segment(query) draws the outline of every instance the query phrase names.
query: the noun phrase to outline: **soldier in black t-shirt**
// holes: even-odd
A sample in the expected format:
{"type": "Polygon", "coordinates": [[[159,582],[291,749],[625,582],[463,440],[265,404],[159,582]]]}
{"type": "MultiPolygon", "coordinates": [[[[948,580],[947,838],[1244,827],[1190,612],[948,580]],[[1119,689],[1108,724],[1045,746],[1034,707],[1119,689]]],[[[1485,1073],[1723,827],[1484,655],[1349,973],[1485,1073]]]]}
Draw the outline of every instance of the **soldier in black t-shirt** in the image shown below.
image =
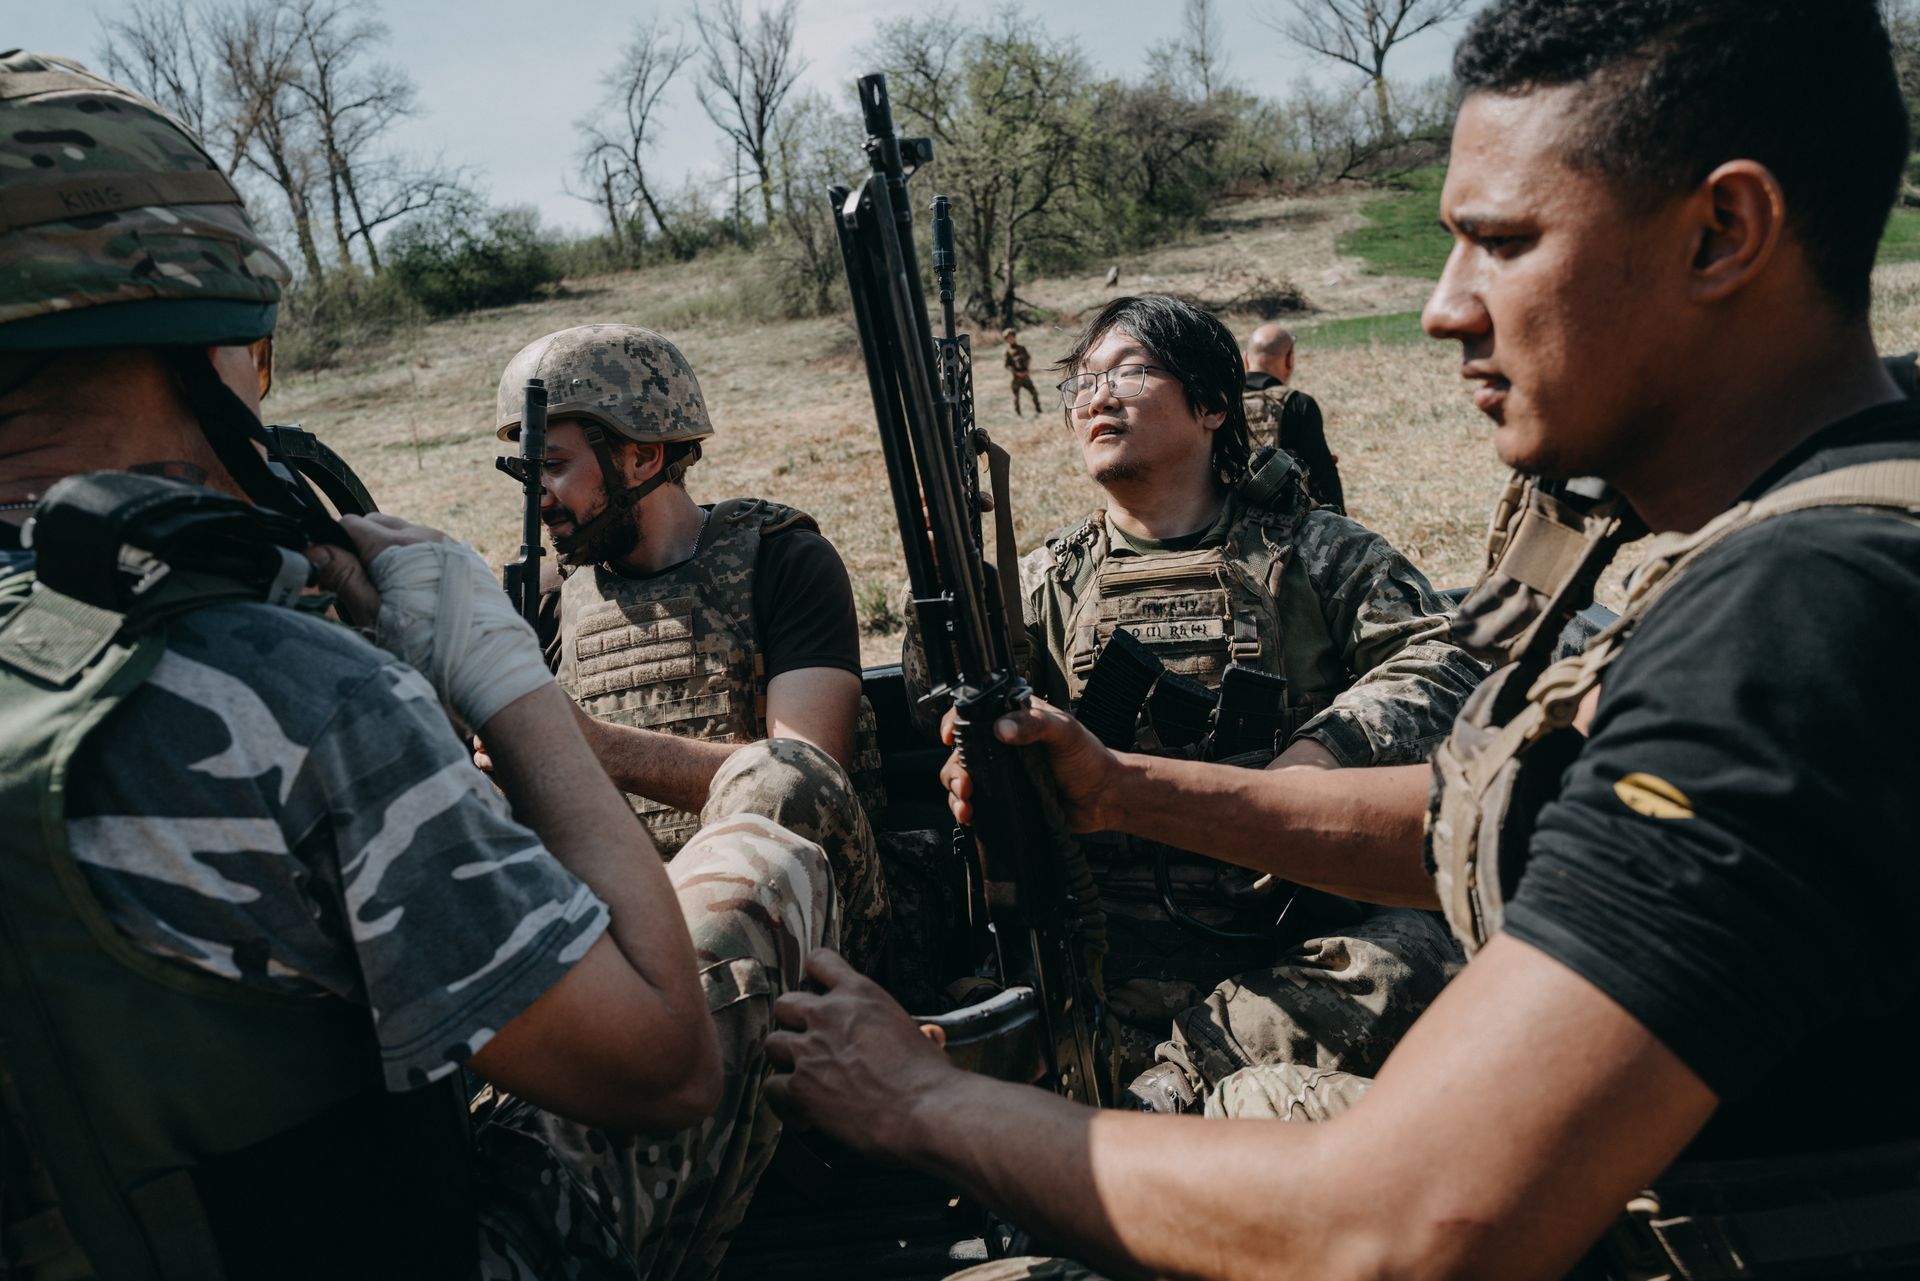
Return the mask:
{"type": "Polygon", "coordinates": [[[1244,355],[1246,392],[1244,399],[1253,447],[1272,445],[1292,455],[1306,471],[1309,493],[1319,505],[1345,514],[1344,492],[1338,470],[1338,458],[1327,445],[1321,410],[1312,396],[1290,385],[1296,362],[1296,342],[1291,332],[1278,324],[1265,324],[1252,331],[1244,355]]]}
{"type": "MultiPolygon", "coordinates": [[[[1043,744],[1073,825],[1166,840],[1355,898],[1440,905],[1473,958],[1369,1080],[1253,1067],[1223,1081],[1208,1114],[1326,1122],[1268,1125],[1098,1114],[950,1069],[884,995],[829,956],[811,966],[828,991],[784,997],[768,1055],[790,1073],[768,1096],[845,1141],[943,1175],[1045,1239],[1131,1274],[1213,1277],[1753,1277],[1913,1276],[1920,1267],[1920,1118],[1899,1070],[1920,976],[1911,923],[1920,904],[1920,677],[1910,655],[1920,622],[1920,419],[1873,349],[1871,270],[1909,149],[1908,123],[1886,31],[1873,0],[1496,0],[1477,15],[1454,63],[1463,91],[1440,208],[1455,245],[1423,318],[1429,335],[1453,341],[1512,480],[1497,511],[1488,570],[1460,610],[1457,635],[1499,665],[1429,766],[1257,772],[1109,752],[1064,714],[1038,704],[996,727],[1002,740],[1043,744]],[[1619,622],[1571,658],[1555,659],[1560,629],[1620,543],[1654,530],[1619,622]]],[[[968,1279],[1088,1276],[1078,1263],[990,1263],[968,1279]]],[[[971,817],[972,782],[957,759],[946,768],[956,814],[971,817]]]]}
{"type": "Polygon", "coordinates": [[[756,499],[696,504],[683,482],[713,430],[696,376],[678,349],[661,335],[633,326],[588,324],[548,335],[524,347],[502,375],[495,409],[499,437],[516,440],[526,380],[540,377],[551,390],[542,513],[562,568],[549,648],[560,684],[582,709],[581,726],[606,771],[630,798],[662,853],[670,857],[700,828],[702,810],[731,780],[727,762],[749,743],[783,739],[792,764],[791,790],[732,807],[763,814],[820,843],[833,861],[842,893],[848,949],[863,962],[878,958],[888,916],[879,865],[863,807],[845,785],[849,777],[867,805],[881,801],[872,715],[862,696],[857,625],[848,575],[836,551],[805,512],[756,499]]]}

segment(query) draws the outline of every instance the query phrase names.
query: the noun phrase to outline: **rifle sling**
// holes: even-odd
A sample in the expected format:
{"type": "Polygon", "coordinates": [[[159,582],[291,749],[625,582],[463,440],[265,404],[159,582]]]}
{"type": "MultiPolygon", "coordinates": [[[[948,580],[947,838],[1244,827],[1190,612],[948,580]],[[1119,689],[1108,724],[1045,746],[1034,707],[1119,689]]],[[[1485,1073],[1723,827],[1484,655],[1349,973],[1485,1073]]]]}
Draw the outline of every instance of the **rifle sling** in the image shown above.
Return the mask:
{"type": "Polygon", "coordinates": [[[1019,558],[1010,497],[1010,456],[1004,448],[995,444],[980,431],[989,463],[990,484],[994,503],[995,557],[997,575],[1011,648],[1010,658],[1016,671],[1025,671],[1027,640],[1019,577],[1019,558]]]}

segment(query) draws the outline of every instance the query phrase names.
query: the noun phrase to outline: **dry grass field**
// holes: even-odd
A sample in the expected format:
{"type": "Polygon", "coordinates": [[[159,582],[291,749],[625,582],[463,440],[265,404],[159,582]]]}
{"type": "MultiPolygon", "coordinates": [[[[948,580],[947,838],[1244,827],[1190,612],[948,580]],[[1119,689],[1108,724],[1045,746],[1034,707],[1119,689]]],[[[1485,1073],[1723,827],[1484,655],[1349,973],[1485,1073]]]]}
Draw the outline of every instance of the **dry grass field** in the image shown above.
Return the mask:
{"type": "MultiPolygon", "coordinates": [[[[347,368],[280,379],[266,409],[273,420],[304,423],[353,462],[383,509],[445,529],[499,564],[518,546],[518,487],[494,470],[493,397],[499,372],[521,345],[555,329],[590,322],[633,323],[660,330],[682,347],[700,379],[718,432],[688,482],[699,501],[754,494],[811,511],[845,556],[865,620],[892,606],[903,577],[868,396],[849,317],[761,323],[741,321],[730,300],[750,259],[720,258],[637,273],[573,281],[554,299],[438,322],[347,368]]],[[[1233,303],[1284,281],[1299,287],[1313,311],[1298,318],[1303,348],[1296,382],[1321,402],[1354,517],[1386,534],[1441,586],[1469,581],[1475,572],[1488,511],[1504,477],[1456,370],[1455,350],[1433,342],[1356,340],[1347,318],[1417,311],[1429,287],[1423,280],[1377,275],[1334,249],[1337,234],[1360,223],[1364,194],[1341,193],[1311,198],[1250,201],[1225,207],[1205,234],[1121,262],[1118,288],[1103,286],[1104,271],[1032,282],[1022,295],[1054,320],[1027,328],[1022,338],[1043,370],[1064,353],[1081,319],[1115,292],[1172,291],[1208,300],[1238,334],[1265,318],[1233,303]]],[[[997,335],[980,333],[979,420],[1014,454],[1017,526],[1023,550],[1052,528],[1079,519],[1098,502],[1057,413],[1015,417],[997,359],[997,335]]],[[[1920,262],[1880,269],[1874,321],[1884,350],[1907,350],[1920,340],[1920,262]]],[[[862,641],[869,664],[897,657],[898,633],[868,629],[862,641]]],[[[1602,591],[1617,594],[1617,573],[1602,591]]]]}

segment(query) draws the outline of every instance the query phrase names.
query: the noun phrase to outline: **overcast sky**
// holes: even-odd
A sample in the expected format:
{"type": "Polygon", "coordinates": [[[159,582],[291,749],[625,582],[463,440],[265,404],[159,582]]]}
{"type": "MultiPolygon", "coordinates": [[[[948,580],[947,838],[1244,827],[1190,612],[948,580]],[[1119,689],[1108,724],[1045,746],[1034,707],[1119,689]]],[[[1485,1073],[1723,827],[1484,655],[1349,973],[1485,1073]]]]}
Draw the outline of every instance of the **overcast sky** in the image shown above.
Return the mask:
{"type": "MultiPolygon", "coordinates": [[[[588,0],[373,0],[392,34],[386,56],[406,66],[418,87],[421,114],[395,129],[395,142],[403,150],[481,169],[480,185],[497,204],[536,204],[547,226],[579,230],[598,229],[596,209],[562,191],[578,144],[575,123],[601,97],[600,81],[637,23],[657,13],[669,24],[691,12],[687,1],[657,5],[588,0]]],[[[1057,35],[1074,38],[1098,73],[1125,78],[1143,70],[1149,48],[1176,35],[1180,10],[1178,0],[1029,0],[1020,7],[1057,35]]],[[[896,0],[801,0],[797,42],[809,66],[800,83],[852,101],[852,80],[864,71],[856,52],[884,17],[925,10],[896,0]]],[[[1257,12],[1274,10],[1281,0],[1226,0],[1221,6],[1232,80],[1266,97],[1284,98],[1297,78],[1340,79],[1256,21],[1257,12]]],[[[0,47],[23,47],[77,58],[99,69],[100,22],[126,0],[0,0],[0,47]]],[[[732,152],[697,104],[691,63],[676,81],[655,161],[669,191],[686,175],[714,175],[732,170],[732,152]]],[[[1389,73],[1418,80],[1445,73],[1457,25],[1421,35],[1397,52],[1389,73]]],[[[949,1],[944,7],[961,19],[987,15],[988,5],[949,1]]]]}

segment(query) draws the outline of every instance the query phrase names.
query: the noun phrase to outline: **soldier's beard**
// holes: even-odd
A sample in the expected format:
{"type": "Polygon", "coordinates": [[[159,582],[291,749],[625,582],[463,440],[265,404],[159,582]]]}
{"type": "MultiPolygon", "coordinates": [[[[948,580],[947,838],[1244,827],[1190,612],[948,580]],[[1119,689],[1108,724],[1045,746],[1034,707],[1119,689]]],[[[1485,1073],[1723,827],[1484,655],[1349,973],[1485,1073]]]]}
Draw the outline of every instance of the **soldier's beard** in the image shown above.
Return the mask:
{"type": "Polygon", "coordinates": [[[606,509],[585,521],[563,505],[557,512],[572,528],[568,534],[553,534],[553,543],[561,559],[571,567],[601,563],[613,564],[623,559],[636,549],[642,537],[638,508],[629,508],[624,519],[601,519],[606,509]]]}
{"type": "Polygon", "coordinates": [[[1102,466],[1092,475],[1096,484],[1106,487],[1118,483],[1128,483],[1142,478],[1144,470],[1137,462],[1129,460],[1117,460],[1102,466]]]}

